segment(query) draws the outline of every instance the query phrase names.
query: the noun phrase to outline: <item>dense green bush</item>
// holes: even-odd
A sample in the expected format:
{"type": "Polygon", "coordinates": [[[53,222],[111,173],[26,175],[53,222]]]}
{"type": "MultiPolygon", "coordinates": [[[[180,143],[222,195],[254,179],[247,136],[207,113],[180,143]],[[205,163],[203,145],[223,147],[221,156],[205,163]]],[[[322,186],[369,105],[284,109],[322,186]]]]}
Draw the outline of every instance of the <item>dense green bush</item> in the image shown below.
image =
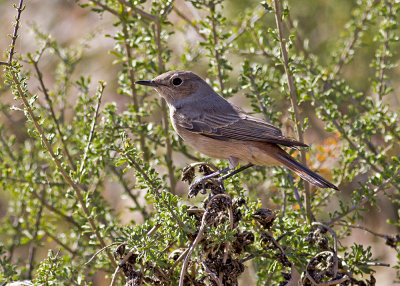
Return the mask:
{"type": "Polygon", "coordinates": [[[105,82],[91,83],[92,75],[79,75],[79,64],[97,59],[85,57],[86,45],[67,46],[37,27],[32,28],[38,40],[23,54],[18,49],[26,4],[21,0],[16,5],[16,23],[10,38],[11,44],[2,61],[4,83],[1,87],[0,164],[0,214],[0,285],[23,280],[29,285],[101,285],[106,278],[113,285],[236,285],[242,281],[249,285],[375,285],[374,271],[387,271],[392,280],[399,280],[400,236],[380,233],[380,229],[400,230],[399,212],[383,222],[368,215],[379,206],[397,212],[400,186],[400,166],[399,73],[395,63],[399,61],[399,2],[394,0],[326,3],[322,1],[242,1],[186,1],[82,0],[75,3],[86,13],[98,13],[100,17],[110,16],[114,21],[113,33],[105,35],[114,41],[113,54],[117,81],[107,86],[105,82]],[[207,184],[207,194],[193,192],[188,199],[187,185],[179,182],[182,175],[187,182],[214,169],[226,166],[227,162],[206,158],[186,146],[170,127],[166,103],[151,90],[133,83],[140,79],[150,79],[170,69],[188,69],[201,75],[222,95],[246,106],[248,110],[280,127],[287,134],[311,145],[309,150],[291,151],[294,156],[338,185],[342,192],[316,189],[280,167],[254,167],[226,178],[222,185],[207,184]],[[389,248],[397,257],[396,265],[387,265],[369,244],[358,242],[354,235],[356,228],[380,240],[373,246],[389,248]],[[113,196],[122,196],[130,207],[115,209],[103,196],[117,185],[124,191],[113,196]],[[114,94],[116,102],[104,101],[104,94],[114,94]],[[128,224],[121,221],[132,214],[136,215],[128,224]],[[128,104],[121,104],[120,98],[130,98],[128,104]],[[186,165],[195,161],[211,163],[186,165]],[[43,70],[42,61],[46,61],[46,74],[43,70]],[[388,222],[392,228],[380,228],[388,222]]]}

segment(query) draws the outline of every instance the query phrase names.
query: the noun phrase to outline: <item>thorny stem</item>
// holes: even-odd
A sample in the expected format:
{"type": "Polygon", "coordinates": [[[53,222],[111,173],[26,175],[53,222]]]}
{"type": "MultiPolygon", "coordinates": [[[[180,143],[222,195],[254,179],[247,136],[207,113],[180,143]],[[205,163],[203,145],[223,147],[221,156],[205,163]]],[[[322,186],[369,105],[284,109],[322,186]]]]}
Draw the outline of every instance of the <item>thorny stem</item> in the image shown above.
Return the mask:
{"type": "Polygon", "coordinates": [[[91,263],[91,261],[93,261],[98,254],[102,252],[106,249],[115,245],[119,245],[118,244],[120,245],[118,246],[125,245],[128,243],[113,242],[115,243],[110,244],[103,248],[97,251],[87,262],[82,265],[85,266],[91,263]]]}
{"type": "MultiPolygon", "coordinates": [[[[87,207],[86,203],[78,186],[71,178],[63,167],[57,156],[54,153],[51,146],[44,133],[42,128],[32,110],[21,87],[20,83],[16,75],[15,76],[15,71],[11,71],[12,77],[17,89],[19,96],[22,101],[38,132],[45,146],[57,168],[60,172],[65,181],[69,184],[74,191],[76,195],[84,213],[89,223],[91,228],[100,244],[101,247],[105,247],[106,245],[93,220],[90,215],[90,212],[87,207]]],[[[110,252],[108,250],[106,253],[112,265],[117,266],[110,252]]]]}
{"type": "MultiPolygon", "coordinates": [[[[284,66],[288,81],[288,86],[290,95],[291,103],[294,112],[295,118],[295,124],[297,136],[299,141],[303,143],[304,142],[303,135],[303,128],[297,101],[297,92],[296,88],[294,84],[293,76],[290,70],[289,63],[289,59],[286,47],[286,41],[283,36],[283,30],[281,16],[281,8],[278,0],[274,0],[275,12],[275,17],[278,30],[279,39],[283,61],[284,66]]],[[[305,192],[305,204],[307,215],[308,223],[312,222],[314,218],[313,218],[311,202],[311,193],[310,184],[304,180],[305,192]]],[[[307,166],[305,150],[303,149],[300,150],[301,157],[301,161],[304,166],[307,166]]]]}

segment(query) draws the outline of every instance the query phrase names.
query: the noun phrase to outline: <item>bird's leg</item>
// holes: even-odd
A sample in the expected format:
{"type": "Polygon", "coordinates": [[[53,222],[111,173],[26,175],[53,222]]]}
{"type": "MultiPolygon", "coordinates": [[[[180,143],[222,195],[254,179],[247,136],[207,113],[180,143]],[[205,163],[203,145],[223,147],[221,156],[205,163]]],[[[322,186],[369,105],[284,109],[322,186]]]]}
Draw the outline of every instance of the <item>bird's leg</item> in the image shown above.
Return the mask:
{"type": "Polygon", "coordinates": [[[208,180],[227,172],[232,169],[229,167],[226,168],[221,170],[219,170],[203,177],[197,180],[189,186],[189,188],[191,191],[197,188],[197,186],[201,185],[203,190],[202,193],[205,194],[206,192],[206,184],[207,180],[208,180]]]}
{"type": "Polygon", "coordinates": [[[220,178],[218,178],[218,181],[221,182],[228,178],[233,176],[238,173],[255,165],[251,163],[250,163],[237,169],[225,175],[220,178]]]}
{"type": "MultiPolygon", "coordinates": [[[[198,186],[201,185],[204,193],[206,192],[205,189],[205,185],[206,181],[220,175],[229,171],[233,169],[232,168],[231,166],[213,173],[205,176],[200,179],[195,181],[194,183],[189,186],[190,190],[192,190],[198,186]]],[[[233,176],[238,173],[253,166],[253,164],[249,164],[241,167],[221,177],[216,180],[212,180],[215,182],[219,182],[218,183],[222,189],[224,189],[223,182],[226,179],[233,176]]]]}
{"type": "Polygon", "coordinates": [[[231,170],[231,168],[229,167],[222,169],[208,175],[204,176],[200,179],[195,182],[196,183],[198,184],[202,182],[212,178],[218,176],[231,170]]]}
{"type": "Polygon", "coordinates": [[[235,157],[228,157],[229,167],[228,167],[205,176],[191,184],[190,189],[192,189],[200,184],[202,184],[204,193],[205,193],[205,182],[210,179],[220,175],[234,169],[238,166],[239,162],[239,159],[235,157]]]}

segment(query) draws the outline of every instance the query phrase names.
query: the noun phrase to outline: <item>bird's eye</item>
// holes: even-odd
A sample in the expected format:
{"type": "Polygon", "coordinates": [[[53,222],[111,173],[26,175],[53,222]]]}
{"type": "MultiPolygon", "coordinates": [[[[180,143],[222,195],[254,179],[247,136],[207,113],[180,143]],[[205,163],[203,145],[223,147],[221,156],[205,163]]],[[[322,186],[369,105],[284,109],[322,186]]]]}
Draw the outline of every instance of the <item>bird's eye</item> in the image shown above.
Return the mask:
{"type": "Polygon", "coordinates": [[[176,86],[178,86],[182,83],[182,79],[178,77],[176,79],[175,77],[172,81],[172,84],[176,86]]]}

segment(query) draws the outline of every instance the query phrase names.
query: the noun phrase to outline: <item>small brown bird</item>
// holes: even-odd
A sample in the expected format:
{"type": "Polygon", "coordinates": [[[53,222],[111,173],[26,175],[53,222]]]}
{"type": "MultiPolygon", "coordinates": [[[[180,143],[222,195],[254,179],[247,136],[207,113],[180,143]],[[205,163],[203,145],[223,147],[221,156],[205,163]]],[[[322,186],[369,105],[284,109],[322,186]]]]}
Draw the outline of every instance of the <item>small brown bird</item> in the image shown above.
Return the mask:
{"type": "Polygon", "coordinates": [[[170,111],[170,116],[174,129],[184,141],[202,153],[210,157],[228,160],[230,169],[236,168],[240,162],[245,163],[249,162],[256,165],[277,166],[284,166],[292,170],[302,178],[310,183],[322,188],[339,189],[331,183],[298,162],[285,151],[279,145],[295,148],[308,146],[303,143],[283,136],[280,130],[269,123],[248,114],[240,108],[232,104],[218,94],[202,79],[192,72],[175,70],[164,73],[150,81],[138,80],[136,84],[151,86],[155,88],[168,104],[170,111]]]}

